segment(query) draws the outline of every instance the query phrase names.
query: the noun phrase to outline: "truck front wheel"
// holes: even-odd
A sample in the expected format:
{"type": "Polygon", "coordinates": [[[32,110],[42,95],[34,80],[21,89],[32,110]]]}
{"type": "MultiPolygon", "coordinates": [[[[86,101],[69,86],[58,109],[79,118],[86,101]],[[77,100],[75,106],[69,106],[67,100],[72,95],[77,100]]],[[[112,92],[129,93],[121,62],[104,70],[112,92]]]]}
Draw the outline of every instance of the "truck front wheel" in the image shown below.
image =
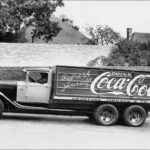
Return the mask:
{"type": "Polygon", "coordinates": [[[0,117],[4,111],[4,105],[1,99],[0,100],[0,117]]]}
{"type": "Polygon", "coordinates": [[[137,127],[140,126],[145,122],[146,118],[147,115],[145,109],[141,106],[137,105],[134,105],[127,107],[125,110],[123,115],[125,123],[129,126],[137,127]]]}
{"type": "Polygon", "coordinates": [[[119,113],[117,109],[114,105],[110,104],[104,104],[95,109],[94,114],[94,118],[96,122],[98,125],[102,125],[109,126],[115,124],[117,122],[119,115],[119,113]]]}

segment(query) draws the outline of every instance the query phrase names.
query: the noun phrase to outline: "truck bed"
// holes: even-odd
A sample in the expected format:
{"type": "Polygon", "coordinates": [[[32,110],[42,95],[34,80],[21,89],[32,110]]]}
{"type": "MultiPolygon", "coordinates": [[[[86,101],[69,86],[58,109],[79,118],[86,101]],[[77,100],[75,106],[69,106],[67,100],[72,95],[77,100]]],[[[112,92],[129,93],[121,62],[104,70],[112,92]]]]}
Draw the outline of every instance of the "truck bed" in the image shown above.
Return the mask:
{"type": "Polygon", "coordinates": [[[142,71],[138,69],[138,66],[136,69],[124,67],[103,67],[99,68],[83,67],[61,66],[56,66],[56,71],[54,81],[55,79],[54,86],[54,93],[53,97],[54,101],[56,99],[60,101],[73,101],[104,102],[108,102],[141,103],[150,103],[150,72],[143,69],[142,71]]]}

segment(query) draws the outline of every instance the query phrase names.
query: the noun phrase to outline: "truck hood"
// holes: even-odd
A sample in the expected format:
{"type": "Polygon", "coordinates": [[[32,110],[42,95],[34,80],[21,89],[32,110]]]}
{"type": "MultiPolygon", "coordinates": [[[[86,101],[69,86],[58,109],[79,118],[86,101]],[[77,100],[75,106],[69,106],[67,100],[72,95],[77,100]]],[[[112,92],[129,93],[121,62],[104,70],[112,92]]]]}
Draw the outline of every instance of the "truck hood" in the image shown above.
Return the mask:
{"type": "Polygon", "coordinates": [[[0,81],[0,88],[9,87],[17,87],[17,81],[0,81]]]}

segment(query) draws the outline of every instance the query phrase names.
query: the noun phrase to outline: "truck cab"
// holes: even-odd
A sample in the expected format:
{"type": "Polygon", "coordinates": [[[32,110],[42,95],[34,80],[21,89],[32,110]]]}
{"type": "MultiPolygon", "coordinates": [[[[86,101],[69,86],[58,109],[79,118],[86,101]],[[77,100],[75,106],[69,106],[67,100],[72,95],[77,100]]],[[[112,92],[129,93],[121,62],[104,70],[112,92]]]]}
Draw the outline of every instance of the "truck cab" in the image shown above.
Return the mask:
{"type": "Polygon", "coordinates": [[[26,74],[26,80],[24,81],[19,81],[17,87],[17,97],[16,101],[20,103],[34,103],[34,104],[38,103],[49,104],[51,92],[52,73],[52,72],[51,68],[28,68],[23,70],[26,74]]]}

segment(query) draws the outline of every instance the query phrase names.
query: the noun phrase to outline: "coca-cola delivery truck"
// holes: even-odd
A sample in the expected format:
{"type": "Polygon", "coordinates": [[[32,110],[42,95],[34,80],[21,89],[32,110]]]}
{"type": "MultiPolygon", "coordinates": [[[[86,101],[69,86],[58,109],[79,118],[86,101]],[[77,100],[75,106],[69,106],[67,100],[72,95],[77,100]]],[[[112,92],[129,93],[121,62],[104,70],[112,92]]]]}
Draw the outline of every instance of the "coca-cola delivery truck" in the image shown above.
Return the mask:
{"type": "Polygon", "coordinates": [[[23,70],[26,75],[26,81],[0,81],[0,115],[4,112],[34,113],[50,114],[75,115],[82,115],[87,116],[95,121],[99,125],[106,125],[106,126],[114,124],[120,119],[123,119],[127,125],[136,127],[141,125],[145,122],[147,114],[150,109],[150,72],[131,69],[116,69],[112,67],[107,68],[80,67],[66,66],[53,66],[55,67],[37,68],[27,68],[23,70]]]}

